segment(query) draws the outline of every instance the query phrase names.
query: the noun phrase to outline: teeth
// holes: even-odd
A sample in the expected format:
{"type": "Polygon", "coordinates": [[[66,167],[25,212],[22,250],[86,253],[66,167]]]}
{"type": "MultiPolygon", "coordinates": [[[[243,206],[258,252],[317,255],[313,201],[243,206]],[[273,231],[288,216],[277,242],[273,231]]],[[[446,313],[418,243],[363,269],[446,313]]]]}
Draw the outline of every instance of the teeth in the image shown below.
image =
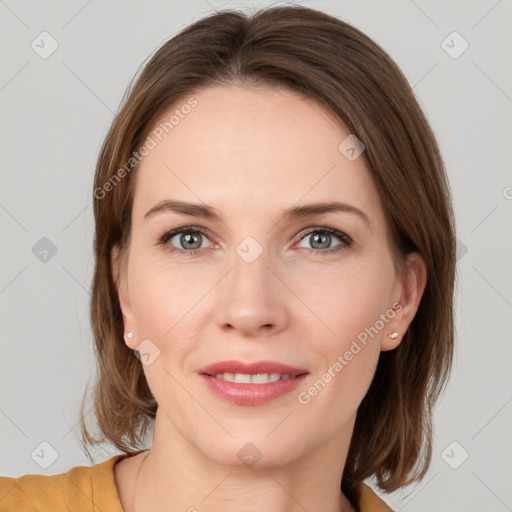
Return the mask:
{"type": "Polygon", "coordinates": [[[262,384],[270,382],[274,382],[280,380],[286,380],[291,378],[291,376],[287,374],[273,373],[256,374],[252,375],[251,374],[231,373],[219,373],[214,376],[221,379],[226,381],[238,383],[249,383],[262,384]]]}

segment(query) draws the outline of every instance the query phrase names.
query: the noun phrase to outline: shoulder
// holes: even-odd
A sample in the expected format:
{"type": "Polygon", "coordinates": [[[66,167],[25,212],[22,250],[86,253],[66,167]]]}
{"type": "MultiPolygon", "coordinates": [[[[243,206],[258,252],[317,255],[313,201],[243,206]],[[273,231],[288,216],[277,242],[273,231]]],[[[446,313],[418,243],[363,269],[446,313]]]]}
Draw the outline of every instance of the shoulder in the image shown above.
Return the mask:
{"type": "Polygon", "coordinates": [[[18,478],[8,477],[0,477],[0,510],[7,512],[21,511],[25,512],[50,510],[53,508],[57,510],[65,505],[63,498],[65,483],[62,478],[62,474],[49,476],[45,475],[27,474],[18,478]]]}
{"type": "Polygon", "coordinates": [[[375,492],[370,486],[366,484],[362,484],[361,488],[361,492],[358,504],[360,508],[360,512],[394,512],[375,492]]]}
{"type": "Polygon", "coordinates": [[[115,508],[117,496],[113,479],[113,464],[124,455],[117,455],[104,462],[91,467],[83,466],[76,466],[64,473],[52,475],[26,474],[20,477],[0,477],[0,511],[5,512],[53,512],[59,510],[73,510],[73,512],[88,511],[92,509],[92,503],[101,510],[112,510],[112,512],[122,512],[121,508],[115,508]]]}

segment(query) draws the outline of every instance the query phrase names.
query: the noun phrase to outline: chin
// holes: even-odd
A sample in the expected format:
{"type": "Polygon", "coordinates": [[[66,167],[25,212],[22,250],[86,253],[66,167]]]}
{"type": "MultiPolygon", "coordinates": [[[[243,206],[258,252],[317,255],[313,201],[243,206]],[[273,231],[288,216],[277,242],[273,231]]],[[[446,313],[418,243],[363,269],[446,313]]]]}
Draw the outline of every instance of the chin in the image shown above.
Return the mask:
{"type": "Polygon", "coordinates": [[[210,444],[202,450],[203,454],[214,462],[222,465],[239,468],[263,468],[285,466],[294,460],[297,456],[297,450],[292,441],[286,446],[281,442],[270,441],[266,436],[268,434],[263,434],[259,436],[238,436],[223,443],[216,442],[210,444]]]}

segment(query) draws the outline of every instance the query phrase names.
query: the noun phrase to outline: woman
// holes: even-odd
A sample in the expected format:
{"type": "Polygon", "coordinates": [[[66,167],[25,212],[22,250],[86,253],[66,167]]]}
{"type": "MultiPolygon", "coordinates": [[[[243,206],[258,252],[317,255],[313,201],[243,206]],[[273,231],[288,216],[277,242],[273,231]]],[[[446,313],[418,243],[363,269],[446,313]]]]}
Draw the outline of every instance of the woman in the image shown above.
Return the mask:
{"type": "Polygon", "coordinates": [[[56,510],[60,506],[75,511],[92,509],[129,512],[177,510],[368,511],[391,510],[364,481],[372,476],[383,491],[390,492],[424,477],[430,462],[432,409],[449,375],[453,350],[453,293],[455,269],[455,229],[448,182],[436,140],[404,76],[389,56],[363,33],[337,18],[305,7],[273,7],[248,16],[236,11],[219,12],[194,23],[162,46],[143,69],[110,128],[97,163],[94,193],[96,263],[90,313],[100,369],[93,399],[101,437],[94,437],[85,423],[82,403],[82,430],[85,447],[108,441],[125,453],[90,467],[76,467],[61,475],[0,478],[1,510],[56,510]],[[142,451],[143,437],[154,426],[151,449],[142,451]]]}

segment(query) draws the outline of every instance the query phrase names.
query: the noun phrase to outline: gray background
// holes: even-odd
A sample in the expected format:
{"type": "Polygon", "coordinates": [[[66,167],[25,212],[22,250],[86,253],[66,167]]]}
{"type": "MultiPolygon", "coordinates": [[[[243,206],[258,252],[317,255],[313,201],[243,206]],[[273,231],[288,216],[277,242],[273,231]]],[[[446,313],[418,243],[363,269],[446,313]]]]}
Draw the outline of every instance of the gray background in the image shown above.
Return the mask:
{"type": "MultiPolygon", "coordinates": [[[[1,344],[0,351],[0,475],[19,476],[27,473],[56,474],[89,462],[77,441],[78,405],[85,385],[94,378],[94,362],[88,314],[93,262],[92,188],[95,159],[126,87],[142,61],[179,30],[215,9],[234,7],[250,10],[268,2],[227,3],[193,0],[186,5],[173,1],[87,1],[49,2],[0,0],[1,38],[1,159],[0,218],[2,229],[0,277],[1,344]],[[30,47],[33,41],[42,46],[40,34],[46,30],[59,46],[46,60],[30,47]],[[41,253],[49,241],[58,252],[41,253]]],[[[512,511],[512,452],[511,275],[512,231],[509,224],[512,205],[511,145],[512,133],[511,0],[489,1],[358,1],[300,2],[350,21],[387,50],[407,76],[438,138],[452,186],[459,243],[457,299],[457,351],[453,375],[435,414],[435,449],[429,473],[420,484],[384,497],[396,511],[512,511]],[[448,35],[456,30],[470,46],[459,56],[463,41],[448,35]]],[[[119,451],[97,453],[96,462],[101,462],[119,451]]]]}

